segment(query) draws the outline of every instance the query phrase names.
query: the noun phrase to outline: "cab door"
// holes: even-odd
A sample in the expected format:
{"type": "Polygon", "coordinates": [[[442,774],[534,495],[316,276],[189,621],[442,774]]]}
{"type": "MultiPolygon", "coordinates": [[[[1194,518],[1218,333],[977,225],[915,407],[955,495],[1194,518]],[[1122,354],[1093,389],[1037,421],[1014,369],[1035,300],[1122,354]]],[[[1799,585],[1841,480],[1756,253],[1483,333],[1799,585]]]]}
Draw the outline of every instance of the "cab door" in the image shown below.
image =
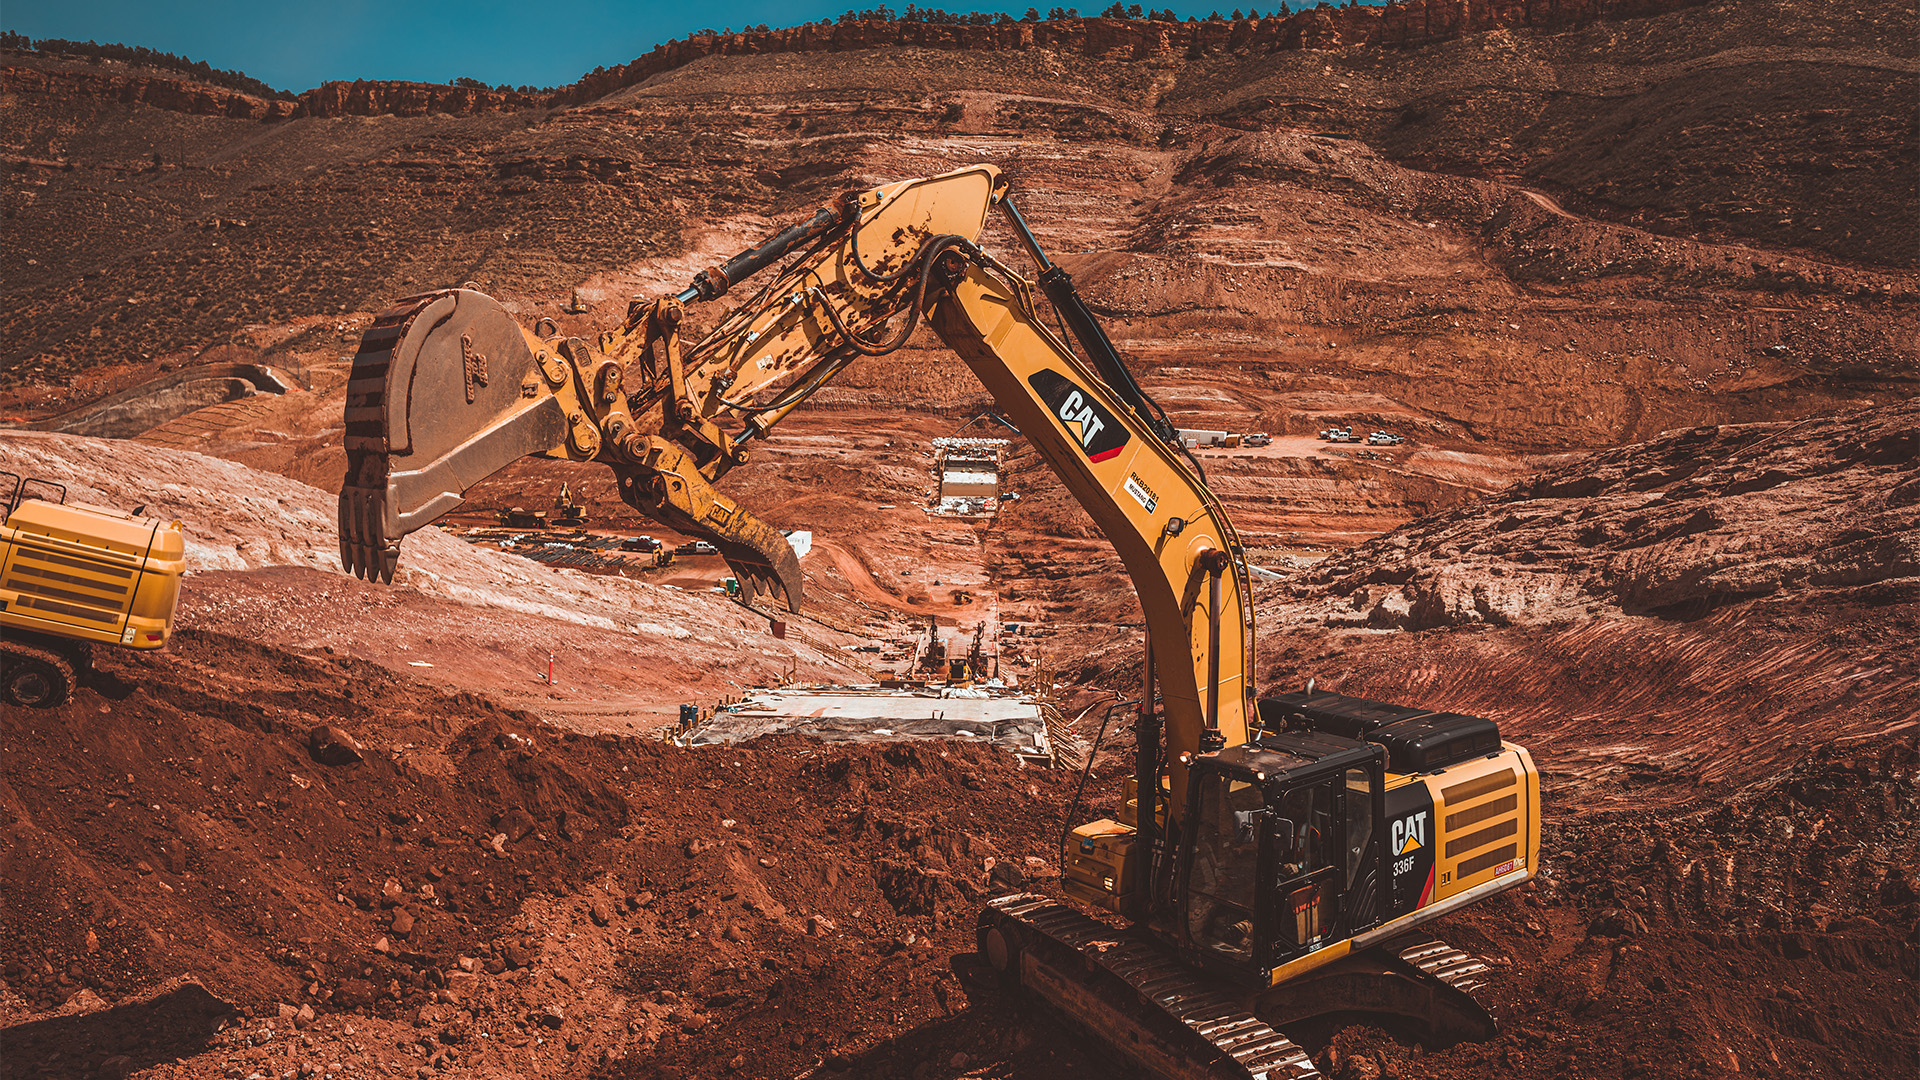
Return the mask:
{"type": "Polygon", "coordinates": [[[1345,792],[1344,775],[1337,774],[1297,779],[1272,795],[1267,841],[1271,854],[1267,954],[1270,965],[1278,965],[1340,940],[1346,923],[1346,841],[1341,811],[1345,792]]]}
{"type": "Polygon", "coordinates": [[[1234,970],[1251,971],[1258,947],[1257,918],[1262,899],[1259,884],[1266,879],[1265,834],[1270,815],[1265,804],[1265,792],[1253,777],[1233,773],[1197,770],[1190,782],[1190,809],[1187,825],[1193,836],[1184,873],[1184,901],[1187,939],[1201,950],[1202,961],[1225,960],[1234,970]]]}

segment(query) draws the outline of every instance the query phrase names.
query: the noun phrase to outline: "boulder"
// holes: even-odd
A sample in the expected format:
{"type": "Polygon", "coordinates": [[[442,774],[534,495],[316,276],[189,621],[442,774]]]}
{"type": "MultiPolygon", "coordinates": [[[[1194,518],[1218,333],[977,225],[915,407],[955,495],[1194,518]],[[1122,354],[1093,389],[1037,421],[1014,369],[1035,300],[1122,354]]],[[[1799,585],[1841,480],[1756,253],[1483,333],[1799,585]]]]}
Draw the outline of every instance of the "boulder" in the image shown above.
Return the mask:
{"type": "Polygon", "coordinates": [[[352,764],[364,760],[363,748],[351,735],[339,728],[331,725],[321,725],[311,731],[309,737],[309,752],[314,761],[324,765],[339,766],[352,764]]]}

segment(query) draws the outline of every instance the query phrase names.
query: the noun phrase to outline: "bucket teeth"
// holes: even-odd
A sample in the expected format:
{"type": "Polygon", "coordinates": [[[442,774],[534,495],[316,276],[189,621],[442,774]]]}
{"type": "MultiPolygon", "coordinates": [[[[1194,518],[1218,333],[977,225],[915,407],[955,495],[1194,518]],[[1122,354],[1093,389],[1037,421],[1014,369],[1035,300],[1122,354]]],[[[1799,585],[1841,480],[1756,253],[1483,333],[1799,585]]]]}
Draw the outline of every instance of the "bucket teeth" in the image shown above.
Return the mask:
{"type": "Polygon", "coordinates": [[[798,613],[802,597],[799,566],[790,546],[781,535],[741,510],[735,517],[748,519],[739,533],[730,537],[715,537],[714,542],[727,560],[739,585],[741,599],[750,603],[762,595],[780,598],[792,612],[798,613]],[[779,540],[777,547],[770,545],[771,550],[746,542],[755,524],[779,540]]]}
{"type": "Polygon", "coordinates": [[[369,581],[379,580],[390,584],[397,568],[401,538],[387,536],[385,527],[387,491],[383,488],[358,487],[350,483],[342,489],[339,501],[339,544],[343,569],[357,577],[369,581]]]}

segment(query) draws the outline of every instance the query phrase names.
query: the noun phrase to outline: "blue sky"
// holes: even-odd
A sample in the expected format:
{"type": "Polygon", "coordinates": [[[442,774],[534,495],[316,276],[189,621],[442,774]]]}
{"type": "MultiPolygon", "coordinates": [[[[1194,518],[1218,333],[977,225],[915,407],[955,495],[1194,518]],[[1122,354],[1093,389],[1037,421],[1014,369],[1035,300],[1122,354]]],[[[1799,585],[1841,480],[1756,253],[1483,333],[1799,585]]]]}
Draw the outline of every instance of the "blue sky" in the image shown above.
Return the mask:
{"type": "MultiPolygon", "coordinates": [[[[761,23],[782,27],[837,16],[845,10],[878,7],[881,1],[807,0],[786,3],[752,0],[722,4],[600,0],[471,0],[431,3],[414,0],[323,0],[317,3],[253,0],[7,0],[0,4],[0,27],[36,39],[53,38],[144,46],[246,73],[282,90],[302,91],[332,79],[405,79],[443,83],[464,75],[492,84],[562,86],[595,67],[624,64],[660,43],[706,28],[737,29],[761,23]]],[[[997,5],[959,0],[927,4],[954,11],[1005,10],[1018,17],[1029,4],[997,5]]],[[[1215,6],[1163,2],[1156,6],[1204,18],[1215,6]]],[[[1094,14],[1104,4],[1082,0],[1081,14],[1094,14]]],[[[1252,7],[1268,13],[1280,4],[1253,0],[1252,7]]],[[[1220,9],[1224,15],[1247,0],[1233,0],[1220,9]]]]}

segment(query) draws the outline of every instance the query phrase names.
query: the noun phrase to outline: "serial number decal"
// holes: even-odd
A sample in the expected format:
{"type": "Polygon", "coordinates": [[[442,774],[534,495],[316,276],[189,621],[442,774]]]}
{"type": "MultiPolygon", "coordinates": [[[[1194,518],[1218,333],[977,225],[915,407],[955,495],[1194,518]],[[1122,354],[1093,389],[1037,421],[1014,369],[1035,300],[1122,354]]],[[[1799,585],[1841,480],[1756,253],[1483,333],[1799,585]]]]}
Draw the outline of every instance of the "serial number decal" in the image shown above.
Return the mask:
{"type": "Polygon", "coordinates": [[[1137,474],[1130,473],[1124,484],[1125,491],[1131,496],[1150,514],[1154,512],[1157,506],[1158,496],[1140,480],[1137,474]]]}

